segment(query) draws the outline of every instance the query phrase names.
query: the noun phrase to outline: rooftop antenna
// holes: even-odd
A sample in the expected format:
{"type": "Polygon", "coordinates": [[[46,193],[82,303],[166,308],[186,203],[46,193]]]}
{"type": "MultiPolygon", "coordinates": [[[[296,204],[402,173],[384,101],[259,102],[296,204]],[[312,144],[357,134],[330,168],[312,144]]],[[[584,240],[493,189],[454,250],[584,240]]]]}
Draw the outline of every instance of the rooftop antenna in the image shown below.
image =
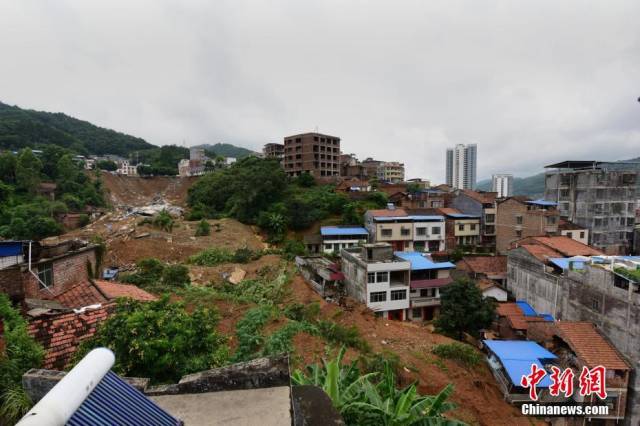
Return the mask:
{"type": "Polygon", "coordinates": [[[316,134],[317,132],[318,134],[319,129],[320,128],[316,125],[314,130],[316,134]]]}

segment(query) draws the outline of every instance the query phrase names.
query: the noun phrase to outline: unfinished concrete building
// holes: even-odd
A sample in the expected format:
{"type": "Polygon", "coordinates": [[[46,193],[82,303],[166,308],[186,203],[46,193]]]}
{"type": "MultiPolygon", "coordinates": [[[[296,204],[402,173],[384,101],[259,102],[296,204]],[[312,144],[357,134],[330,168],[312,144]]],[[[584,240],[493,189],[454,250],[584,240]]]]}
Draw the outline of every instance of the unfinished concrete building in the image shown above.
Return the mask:
{"type": "MultiPolygon", "coordinates": [[[[596,325],[598,329],[625,357],[635,370],[630,377],[624,424],[637,425],[640,421],[640,375],[636,372],[640,364],[640,283],[634,273],[640,265],[640,257],[590,255],[587,245],[580,251],[580,244],[565,237],[551,237],[555,239],[565,238],[564,244],[555,248],[548,244],[539,244],[535,241],[524,241],[508,253],[508,273],[507,288],[517,300],[526,300],[536,311],[550,313],[555,319],[563,321],[587,321],[596,325]],[[568,250],[563,252],[558,250],[562,246],[568,250]]],[[[623,397],[623,393],[610,392],[606,403],[616,406],[623,397]]]]}
{"type": "Polygon", "coordinates": [[[632,246],[636,211],[640,194],[640,161],[605,162],[591,161],[565,161],[560,163],[548,165],[545,180],[545,199],[557,202],[561,216],[580,226],[590,229],[590,244],[609,254],[629,254],[632,246]]]}

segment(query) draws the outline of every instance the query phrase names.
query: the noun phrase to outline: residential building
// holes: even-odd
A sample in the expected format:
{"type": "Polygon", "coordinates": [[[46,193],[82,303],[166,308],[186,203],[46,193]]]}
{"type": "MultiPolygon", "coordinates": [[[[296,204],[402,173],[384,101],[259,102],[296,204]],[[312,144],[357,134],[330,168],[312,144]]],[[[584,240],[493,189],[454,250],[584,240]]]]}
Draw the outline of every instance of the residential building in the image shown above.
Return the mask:
{"type": "Polygon", "coordinates": [[[496,308],[496,320],[493,326],[498,333],[500,339],[513,340],[523,340],[527,339],[527,333],[531,324],[536,323],[554,322],[553,316],[549,314],[539,314],[525,301],[518,301],[514,303],[512,302],[499,303],[496,308]]]}
{"type": "Polygon", "coordinates": [[[368,181],[369,180],[362,180],[358,178],[352,177],[343,177],[340,181],[336,186],[336,192],[342,192],[347,194],[356,192],[357,193],[367,193],[373,190],[372,188],[368,181]]]}
{"type": "Polygon", "coordinates": [[[268,158],[275,159],[281,162],[284,156],[284,144],[274,143],[268,143],[264,145],[262,152],[264,157],[264,158],[268,158]]]}
{"type": "Polygon", "coordinates": [[[558,233],[559,213],[556,207],[556,203],[543,200],[530,200],[525,197],[508,197],[497,202],[496,241],[496,251],[500,254],[505,254],[510,247],[512,243],[522,238],[533,236],[555,235],[558,233]]]}
{"type": "Polygon", "coordinates": [[[505,289],[492,280],[485,279],[481,279],[476,281],[476,285],[480,290],[482,294],[483,298],[491,298],[498,302],[505,302],[508,298],[508,294],[505,289]]]}
{"type": "Polygon", "coordinates": [[[179,177],[199,176],[204,175],[206,170],[206,163],[211,160],[207,157],[206,152],[203,148],[191,147],[189,150],[189,159],[182,159],[178,164],[179,177]]]}
{"type": "Polygon", "coordinates": [[[392,320],[404,320],[406,311],[409,307],[410,273],[411,263],[394,255],[393,247],[387,243],[375,243],[341,250],[342,268],[346,293],[375,312],[377,316],[392,320]]]}
{"type": "Polygon", "coordinates": [[[492,177],[492,191],[497,193],[497,196],[500,198],[509,197],[513,195],[513,174],[494,174],[492,177]]]}
{"type": "Polygon", "coordinates": [[[365,227],[369,233],[371,242],[386,242],[392,245],[395,251],[443,251],[445,247],[445,241],[446,235],[444,217],[440,215],[410,215],[403,209],[399,209],[390,204],[387,209],[375,210],[370,210],[365,213],[365,227]]]}
{"type": "Polygon", "coordinates": [[[445,207],[446,193],[436,189],[422,189],[421,191],[415,192],[400,191],[388,197],[389,201],[398,207],[401,207],[409,209],[433,209],[445,207]]]}
{"type": "Polygon", "coordinates": [[[370,175],[368,169],[363,164],[359,162],[355,154],[342,154],[339,156],[340,166],[340,176],[347,178],[356,178],[362,180],[366,180],[372,177],[377,176],[376,174],[370,175]]]}
{"type": "Polygon", "coordinates": [[[79,240],[68,240],[52,245],[46,245],[35,242],[15,242],[10,248],[10,265],[0,269],[0,291],[6,294],[15,302],[20,302],[27,298],[34,299],[53,299],[80,284],[87,283],[90,279],[89,271],[95,270],[96,264],[96,246],[79,240]]]}
{"type": "Polygon", "coordinates": [[[339,253],[344,248],[352,247],[367,242],[369,237],[368,231],[364,227],[352,226],[322,226],[320,232],[322,239],[322,251],[327,254],[332,253],[339,253]]]}
{"type": "Polygon", "coordinates": [[[439,315],[441,303],[440,296],[440,290],[454,282],[449,273],[456,266],[450,262],[434,262],[428,254],[413,252],[395,252],[396,256],[409,262],[411,267],[410,278],[410,305],[405,316],[406,319],[414,321],[425,321],[432,320],[439,315]]]}
{"type": "Polygon", "coordinates": [[[125,159],[121,159],[117,161],[117,168],[115,172],[116,174],[128,176],[137,176],[137,167],[133,165],[130,164],[129,160],[125,159]]]}
{"type": "Polygon", "coordinates": [[[545,199],[557,202],[560,215],[578,226],[587,227],[590,231],[590,244],[609,254],[628,254],[631,250],[635,221],[636,210],[640,207],[640,162],[632,162],[565,161],[560,163],[549,165],[545,177],[545,199]]]}
{"type": "Polygon", "coordinates": [[[382,181],[395,183],[404,181],[405,175],[404,163],[394,162],[381,162],[378,168],[378,172],[377,173],[378,179],[382,181]]]}
{"type": "Polygon", "coordinates": [[[478,245],[480,241],[480,217],[475,215],[461,213],[459,210],[452,208],[435,209],[441,214],[445,216],[445,247],[447,251],[452,251],[459,247],[474,247],[478,245]]]}
{"type": "MultiPolygon", "coordinates": [[[[574,399],[577,403],[585,405],[608,405],[610,414],[591,417],[587,421],[595,423],[595,419],[609,420],[612,424],[625,422],[629,382],[632,369],[629,363],[593,323],[585,321],[560,321],[558,322],[539,322],[530,324],[527,331],[527,339],[536,341],[558,356],[557,363],[561,369],[572,369],[575,378],[580,377],[583,368],[592,369],[601,365],[606,369],[605,386],[607,398],[603,401],[593,395],[587,398],[581,397],[579,392],[574,393],[574,399]]],[[[566,418],[567,424],[576,426],[584,424],[584,418],[566,418]]]]}
{"type": "Polygon", "coordinates": [[[312,256],[296,257],[295,261],[297,267],[309,285],[323,298],[330,298],[337,300],[341,295],[341,284],[344,280],[344,276],[340,270],[338,265],[325,257],[316,255],[312,256]]]}
{"type": "Polygon", "coordinates": [[[322,177],[339,176],[340,171],[339,166],[340,144],[340,138],[318,133],[307,133],[303,134],[293,135],[284,138],[284,157],[283,164],[285,172],[289,176],[298,176],[303,173],[308,173],[315,177],[322,177]]]}
{"type": "Polygon", "coordinates": [[[496,220],[497,210],[496,199],[498,194],[494,192],[475,191],[466,189],[455,191],[454,195],[444,199],[449,199],[449,206],[454,208],[464,214],[476,216],[480,218],[480,240],[478,243],[490,251],[495,251],[496,239],[496,220]]]}
{"type": "Polygon", "coordinates": [[[585,227],[579,226],[565,219],[559,218],[558,230],[560,235],[566,236],[584,244],[589,245],[589,229],[585,227]]]}
{"type": "Polygon", "coordinates": [[[361,164],[364,168],[366,172],[366,175],[370,178],[374,177],[378,178],[379,173],[378,172],[379,169],[382,163],[382,161],[375,160],[370,157],[369,157],[362,161],[361,164]]]}
{"type": "Polygon", "coordinates": [[[431,184],[430,180],[426,179],[418,178],[414,178],[406,180],[407,184],[412,184],[417,185],[419,189],[423,190],[431,188],[431,184]]]}
{"type": "Polygon", "coordinates": [[[448,148],[446,152],[446,184],[451,187],[459,189],[474,189],[476,185],[477,161],[477,144],[459,144],[452,148],[448,148]]]}
{"type": "Polygon", "coordinates": [[[636,210],[636,215],[635,224],[634,235],[633,254],[638,255],[640,255],[640,208],[636,210]]]}
{"type": "MultiPolygon", "coordinates": [[[[596,325],[605,337],[636,367],[640,362],[640,323],[633,319],[640,317],[640,280],[634,275],[640,266],[640,257],[620,256],[605,256],[599,250],[586,246],[566,237],[534,237],[518,242],[517,246],[508,252],[508,289],[517,299],[525,300],[537,310],[551,313],[555,319],[566,321],[588,321],[596,325]]],[[[626,424],[638,424],[640,420],[640,374],[630,376],[630,391],[628,396],[626,424]]]]}

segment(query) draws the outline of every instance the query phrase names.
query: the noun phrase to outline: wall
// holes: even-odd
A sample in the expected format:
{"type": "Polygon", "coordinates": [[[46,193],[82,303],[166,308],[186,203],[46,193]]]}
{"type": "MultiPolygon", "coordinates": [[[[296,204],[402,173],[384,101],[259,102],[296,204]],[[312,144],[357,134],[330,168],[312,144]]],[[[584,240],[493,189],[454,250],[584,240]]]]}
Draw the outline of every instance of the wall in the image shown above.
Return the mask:
{"type": "Polygon", "coordinates": [[[589,229],[573,229],[571,230],[564,230],[560,231],[562,236],[566,236],[570,238],[583,244],[588,245],[589,237],[589,229]]]}
{"type": "Polygon", "coordinates": [[[496,221],[496,249],[499,254],[505,254],[513,242],[519,239],[531,236],[538,236],[557,233],[557,227],[559,220],[559,213],[556,209],[545,210],[539,209],[529,210],[527,205],[513,198],[498,203],[496,221]],[[522,222],[518,224],[517,217],[522,216],[522,222]],[[554,219],[547,219],[551,217],[554,219]]]}

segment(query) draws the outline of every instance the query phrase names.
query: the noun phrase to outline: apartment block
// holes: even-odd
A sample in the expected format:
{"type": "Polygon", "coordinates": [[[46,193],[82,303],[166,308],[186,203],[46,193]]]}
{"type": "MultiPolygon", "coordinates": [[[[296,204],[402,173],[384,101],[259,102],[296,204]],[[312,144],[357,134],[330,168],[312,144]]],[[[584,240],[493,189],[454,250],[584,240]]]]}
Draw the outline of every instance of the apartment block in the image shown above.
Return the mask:
{"type": "Polygon", "coordinates": [[[285,148],[284,144],[274,143],[268,143],[264,145],[262,151],[264,159],[265,158],[271,159],[275,159],[282,162],[284,156],[285,148]]]}
{"type": "Polygon", "coordinates": [[[498,253],[505,254],[510,247],[512,243],[522,238],[534,236],[557,235],[560,217],[555,203],[543,200],[530,200],[525,197],[510,197],[497,202],[496,241],[496,249],[498,253]]]}
{"type": "Polygon", "coordinates": [[[480,241],[480,217],[475,215],[467,214],[462,213],[456,209],[452,208],[442,208],[436,210],[445,216],[445,232],[446,236],[445,241],[445,246],[447,251],[452,251],[459,247],[474,247],[478,245],[480,241]]]}
{"type": "Polygon", "coordinates": [[[455,191],[453,196],[449,197],[449,206],[454,208],[464,214],[480,217],[480,239],[479,244],[494,252],[496,241],[496,219],[497,211],[496,200],[498,196],[497,192],[492,192],[476,191],[466,189],[455,191]]]}
{"type": "Polygon", "coordinates": [[[306,133],[285,137],[284,140],[284,157],[283,164],[286,174],[293,177],[298,176],[304,173],[308,173],[315,177],[324,177],[339,176],[340,138],[333,136],[317,133],[306,133]]]}
{"type": "MultiPolygon", "coordinates": [[[[634,319],[640,317],[640,284],[633,274],[640,268],[640,257],[618,256],[603,256],[600,251],[565,237],[529,238],[519,242],[518,247],[508,251],[508,274],[507,287],[516,299],[525,300],[537,311],[550,313],[556,320],[569,321],[586,321],[594,324],[597,328],[634,367],[640,364],[640,323],[634,319]]],[[[624,424],[638,424],[640,420],[640,375],[631,373],[624,424]]],[[[622,386],[608,394],[607,403],[617,407],[623,397],[622,386]]],[[[616,379],[616,371],[611,371],[608,376],[616,379]]]]}
{"type": "Polygon", "coordinates": [[[513,195],[513,174],[494,174],[492,177],[492,191],[497,193],[497,196],[500,198],[508,197],[513,195]]]}
{"type": "Polygon", "coordinates": [[[405,172],[404,163],[394,162],[381,162],[380,166],[379,164],[377,175],[379,180],[392,183],[403,182],[405,177],[405,172]]]}
{"type": "Polygon", "coordinates": [[[342,272],[344,276],[344,283],[347,294],[362,303],[375,312],[377,316],[392,320],[404,320],[406,311],[409,307],[410,262],[395,256],[391,245],[386,243],[376,243],[341,250],[342,266],[342,272]]]}
{"type": "Polygon", "coordinates": [[[395,251],[427,251],[432,252],[444,250],[446,235],[444,217],[440,215],[410,215],[403,209],[399,209],[390,204],[387,209],[375,210],[370,210],[365,213],[365,227],[369,233],[371,242],[383,242],[391,244],[395,251]]]}
{"type": "Polygon", "coordinates": [[[590,244],[601,249],[608,254],[628,254],[631,250],[632,245],[636,211],[639,207],[640,191],[640,162],[565,161],[560,163],[549,165],[545,177],[545,199],[557,202],[560,215],[577,225],[588,228],[590,232],[590,244]]]}
{"type": "Polygon", "coordinates": [[[449,272],[456,267],[450,262],[434,262],[428,254],[415,252],[396,252],[395,255],[400,258],[410,262],[411,266],[410,279],[410,305],[405,318],[412,321],[425,321],[432,320],[439,315],[441,303],[440,294],[441,290],[451,284],[453,281],[449,272]]]}
{"type": "Polygon", "coordinates": [[[408,209],[432,209],[445,207],[446,199],[447,194],[440,190],[434,189],[423,189],[417,192],[413,192],[401,191],[389,196],[389,202],[393,202],[398,207],[402,207],[408,209]]]}
{"type": "Polygon", "coordinates": [[[364,227],[350,226],[322,226],[320,232],[322,239],[322,251],[327,254],[334,253],[339,253],[343,248],[347,248],[368,242],[369,233],[364,227]]]}
{"type": "Polygon", "coordinates": [[[477,144],[471,144],[466,145],[459,144],[454,147],[446,149],[446,184],[452,188],[463,189],[474,189],[476,185],[477,163],[477,144]]]}

